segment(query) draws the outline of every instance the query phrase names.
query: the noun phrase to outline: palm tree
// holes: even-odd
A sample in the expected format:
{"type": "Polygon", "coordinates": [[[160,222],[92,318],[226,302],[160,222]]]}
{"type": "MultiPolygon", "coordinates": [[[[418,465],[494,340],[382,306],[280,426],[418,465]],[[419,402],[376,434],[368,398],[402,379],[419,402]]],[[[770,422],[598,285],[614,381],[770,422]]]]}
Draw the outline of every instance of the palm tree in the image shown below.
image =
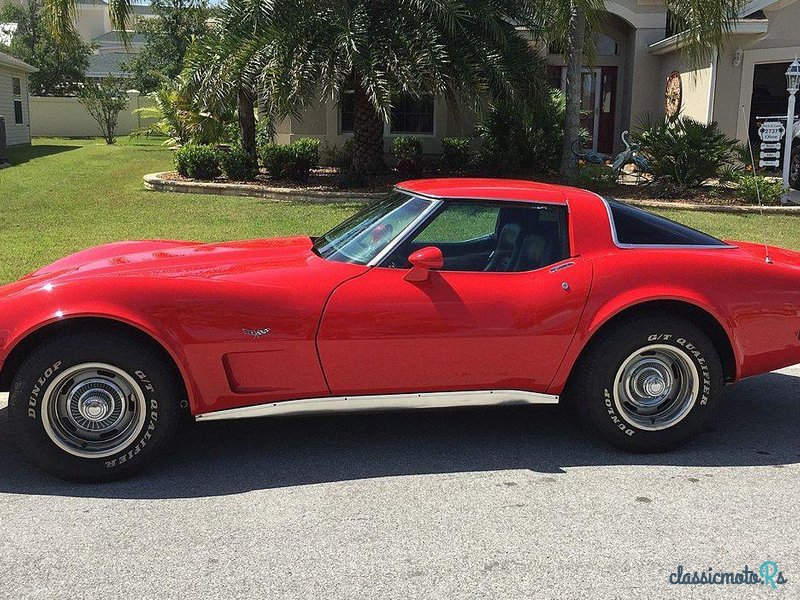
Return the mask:
{"type": "Polygon", "coordinates": [[[339,102],[346,93],[352,93],[354,108],[353,155],[354,167],[364,174],[373,174],[383,169],[383,128],[400,93],[416,98],[443,96],[452,106],[458,101],[475,107],[493,99],[526,104],[544,95],[543,61],[517,25],[537,26],[532,3],[525,0],[405,0],[293,0],[288,10],[284,3],[267,0],[243,0],[230,6],[229,27],[225,32],[229,43],[250,53],[246,71],[272,99],[280,114],[298,110],[320,96],[339,102]]]}

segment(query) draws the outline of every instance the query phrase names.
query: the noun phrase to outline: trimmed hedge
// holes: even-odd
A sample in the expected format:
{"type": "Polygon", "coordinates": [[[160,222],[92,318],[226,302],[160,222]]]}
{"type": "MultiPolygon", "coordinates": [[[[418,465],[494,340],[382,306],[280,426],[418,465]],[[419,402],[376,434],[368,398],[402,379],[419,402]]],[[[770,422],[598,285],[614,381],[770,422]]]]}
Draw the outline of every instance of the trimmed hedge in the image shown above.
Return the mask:
{"type": "Polygon", "coordinates": [[[212,180],[220,175],[219,158],[218,152],[213,146],[190,143],[183,146],[176,151],[174,155],[174,163],[177,171],[180,175],[191,178],[201,180],[212,180]]]}
{"type": "Polygon", "coordinates": [[[258,173],[258,166],[256,161],[245,151],[239,147],[234,147],[226,151],[221,152],[219,156],[219,161],[223,172],[230,181],[249,181],[255,179],[258,173]]]}
{"type": "Polygon", "coordinates": [[[397,161],[396,167],[401,177],[406,178],[417,177],[422,170],[422,156],[423,152],[421,140],[418,137],[408,136],[396,137],[393,142],[392,153],[397,161]]]}
{"type": "Polygon", "coordinates": [[[466,138],[458,138],[453,137],[442,139],[442,162],[444,167],[451,170],[460,171],[467,169],[472,162],[474,157],[471,147],[470,140],[466,138]]]}
{"type": "Polygon", "coordinates": [[[320,140],[311,138],[303,138],[289,145],[274,144],[266,144],[261,149],[261,162],[274,179],[287,179],[297,182],[304,182],[308,180],[310,170],[319,165],[320,155],[320,140]]]}

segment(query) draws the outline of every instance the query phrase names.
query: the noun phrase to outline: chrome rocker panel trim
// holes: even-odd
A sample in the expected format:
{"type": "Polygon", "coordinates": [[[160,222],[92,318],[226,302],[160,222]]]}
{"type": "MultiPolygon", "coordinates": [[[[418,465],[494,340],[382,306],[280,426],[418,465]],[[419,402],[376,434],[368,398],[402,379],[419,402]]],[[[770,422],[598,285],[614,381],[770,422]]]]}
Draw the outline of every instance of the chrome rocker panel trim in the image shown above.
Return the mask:
{"type": "Polygon", "coordinates": [[[282,401],[206,413],[195,416],[196,421],[206,421],[251,418],[269,416],[305,414],[322,414],[336,412],[349,412],[401,410],[477,406],[543,404],[558,404],[559,396],[533,392],[516,390],[482,390],[480,391],[465,391],[380,395],[327,397],[282,401]]]}

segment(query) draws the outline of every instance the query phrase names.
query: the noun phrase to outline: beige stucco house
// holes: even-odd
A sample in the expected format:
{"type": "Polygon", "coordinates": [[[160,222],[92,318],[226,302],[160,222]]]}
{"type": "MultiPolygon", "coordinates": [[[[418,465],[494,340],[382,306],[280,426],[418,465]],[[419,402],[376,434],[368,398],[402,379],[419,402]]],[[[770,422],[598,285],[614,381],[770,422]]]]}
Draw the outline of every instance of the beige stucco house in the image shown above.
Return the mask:
{"type": "MultiPolygon", "coordinates": [[[[681,54],[682,36],[671,32],[666,9],[661,0],[608,0],[606,20],[596,40],[597,51],[594,63],[585,69],[583,91],[584,126],[591,134],[591,147],[609,153],[620,150],[622,132],[634,128],[641,114],[664,115],[666,95],[681,107],[682,114],[704,122],[716,120],[728,135],[742,139],[756,130],[756,117],[786,114],[787,96],[784,73],[794,56],[800,53],[800,0],[754,0],[743,7],[722,52],[700,68],[691,67],[681,54]]],[[[442,137],[470,135],[473,121],[461,111],[455,111],[438,97],[419,102],[399,101],[385,130],[387,147],[395,135],[415,135],[422,138],[426,153],[440,152],[442,137]]],[[[301,119],[287,119],[279,128],[279,142],[288,142],[303,137],[318,137],[330,144],[340,145],[347,139],[352,128],[352,109],[346,97],[339,107],[331,101],[307,110],[301,119]]],[[[542,48],[554,84],[563,86],[565,78],[563,56],[542,48]]]]}
{"type": "Polygon", "coordinates": [[[31,144],[30,114],[28,88],[28,75],[37,71],[34,67],[4,53],[0,53],[0,116],[4,116],[6,135],[6,143],[8,147],[31,144]]]}

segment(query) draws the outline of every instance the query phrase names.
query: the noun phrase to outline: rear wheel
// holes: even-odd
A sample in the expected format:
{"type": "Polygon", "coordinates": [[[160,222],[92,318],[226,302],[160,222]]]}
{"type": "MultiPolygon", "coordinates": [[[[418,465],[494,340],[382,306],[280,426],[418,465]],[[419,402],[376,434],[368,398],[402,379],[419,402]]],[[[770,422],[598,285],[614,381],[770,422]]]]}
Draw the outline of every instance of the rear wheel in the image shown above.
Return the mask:
{"type": "Polygon", "coordinates": [[[616,446],[628,451],[645,452],[673,449],[683,444],[705,427],[713,416],[719,403],[723,384],[722,368],[715,347],[704,333],[690,322],[668,313],[657,313],[640,317],[615,327],[589,348],[577,371],[571,388],[572,400],[584,419],[603,437],[616,446]]]}
{"type": "Polygon", "coordinates": [[[166,442],[170,439],[179,421],[183,392],[181,383],[161,355],[120,334],[95,334],[87,333],[56,337],[37,348],[21,365],[14,379],[9,397],[9,419],[15,440],[25,456],[46,471],[60,478],[77,481],[105,481],[124,477],[141,468],[158,455],[166,442]]]}

